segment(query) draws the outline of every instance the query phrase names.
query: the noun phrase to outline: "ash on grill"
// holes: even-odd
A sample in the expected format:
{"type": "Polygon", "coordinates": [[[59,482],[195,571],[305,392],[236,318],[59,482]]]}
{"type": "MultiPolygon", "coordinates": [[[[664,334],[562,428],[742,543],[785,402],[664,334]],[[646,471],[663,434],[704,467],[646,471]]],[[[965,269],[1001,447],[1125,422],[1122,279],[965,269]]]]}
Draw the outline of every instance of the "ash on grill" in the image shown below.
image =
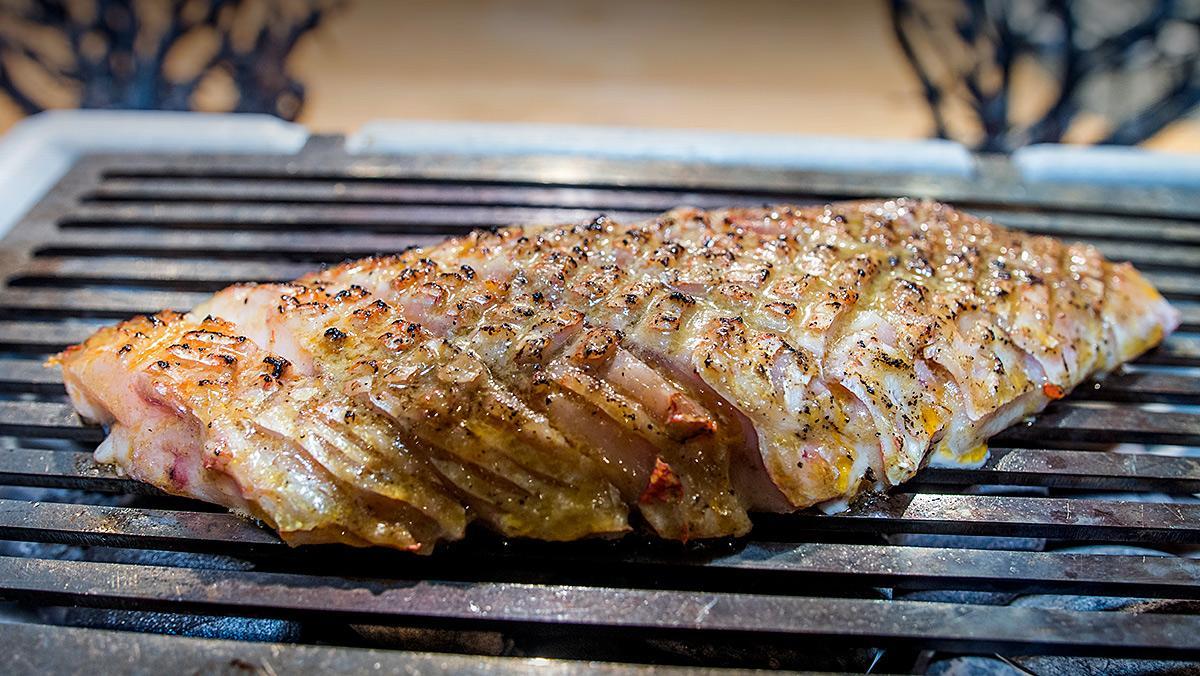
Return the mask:
{"type": "Polygon", "coordinates": [[[388,668],[524,670],[531,656],[563,661],[559,667],[600,668],[579,659],[688,665],[945,672],[965,668],[1037,671],[1195,669],[1200,655],[1200,560],[1200,325],[1200,194],[1015,185],[988,159],[981,179],[816,174],[644,163],[516,158],[502,166],[464,158],[366,158],[345,156],[332,140],[321,139],[295,158],[98,156],[83,159],[3,242],[0,328],[0,595],[8,599],[0,639],[31,660],[44,645],[79,646],[51,651],[56,668],[94,668],[93,658],[117,664],[134,648],[146,663],[209,665],[216,649],[233,669],[271,657],[297,669],[380,663],[388,668]],[[1000,435],[987,466],[977,470],[928,470],[914,483],[837,516],[764,516],[746,541],[676,545],[632,536],[620,542],[557,544],[501,541],[482,531],[425,559],[388,551],[283,547],[273,534],[208,506],[162,495],[92,464],[89,455],[102,433],[79,423],[66,403],[58,373],[41,367],[41,358],[114,319],[167,307],[183,309],[234,280],[288,280],[318,264],[430,243],[449,233],[513,222],[581,220],[602,212],[633,219],[686,203],[700,207],[886,196],[911,193],[945,200],[1015,227],[1094,242],[1109,258],[1133,260],[1182,311],[1185,326],[1159,349],[1097,385],[1084,386],[1031,423],[1000,435]],[[239,640],[232,645],[183,637],[239,640]]]}

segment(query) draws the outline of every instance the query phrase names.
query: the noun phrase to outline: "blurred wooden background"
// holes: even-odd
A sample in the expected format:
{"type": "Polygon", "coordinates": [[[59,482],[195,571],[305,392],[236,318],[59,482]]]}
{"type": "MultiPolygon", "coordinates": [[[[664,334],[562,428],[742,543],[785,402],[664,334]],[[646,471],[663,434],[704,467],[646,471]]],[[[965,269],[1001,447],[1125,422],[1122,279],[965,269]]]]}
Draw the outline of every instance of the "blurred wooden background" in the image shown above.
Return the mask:
{"type": "MultiPolygon", "coordinates": [[[[321,132],[348,132],[369,120],[384,118],[556,122],[910,138],[928,136],[932,125],[917,84],[892,35],[885,4],[880,0],[833,2],[634,0],[460,0],[456,2],[353,0],[298,46],[290,64],[307,87],[307,102],[299,121],[321,132]]],[[[1146,143],[1156,149],[1200,153],[1200,124],[1193,119],[1175,123],[1146,143]]],[[[15,106],[0,102],[0,130],[20,117],[15,106]]]]}

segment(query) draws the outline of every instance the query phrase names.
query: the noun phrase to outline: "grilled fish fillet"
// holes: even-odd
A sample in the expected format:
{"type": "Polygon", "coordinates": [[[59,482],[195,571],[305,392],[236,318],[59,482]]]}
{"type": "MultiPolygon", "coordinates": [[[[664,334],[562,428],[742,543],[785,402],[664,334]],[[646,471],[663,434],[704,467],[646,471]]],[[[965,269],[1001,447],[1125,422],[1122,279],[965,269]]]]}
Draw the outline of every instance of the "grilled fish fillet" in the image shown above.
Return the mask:
{"type": "Polygon", "coordinates": [[[635,513],[661,537],[685,540],[743,534],[750,529],[749,511],[781,512],[846,502],[860,492],[899,485],[927,463],[982,463],[988,437],[1055,400],[1089,376],[1112,369],[1155,345],[1178,324],[1178,315],[1132,266],[1107,262],[1092,247],[1014,232],[937,203],[901,200],[820,206],[674,211],[632,226],[602,219],[571,226],[513,227],[454,238],[432,248],[345,263],[289,283],[232,285],[186,315],[166,312],[106,328],[56,357],[78,413],[110,429],[95,457],[165,491],[211,501],[264,520],[291,543],[337,542],[427,551],[438,541],[460,538],[473,519],[509,536],[564,540],[627,532],[635,513]]]}

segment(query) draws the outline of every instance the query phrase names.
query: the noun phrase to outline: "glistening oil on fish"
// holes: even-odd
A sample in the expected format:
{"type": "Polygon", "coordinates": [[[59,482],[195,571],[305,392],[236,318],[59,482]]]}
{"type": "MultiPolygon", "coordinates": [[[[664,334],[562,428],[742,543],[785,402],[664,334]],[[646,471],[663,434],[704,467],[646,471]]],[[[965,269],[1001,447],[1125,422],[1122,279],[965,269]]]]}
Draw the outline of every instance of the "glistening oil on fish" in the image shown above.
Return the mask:
{"type": "Polygon", "coordinates": [[[750,513],[842,507],[859,494],[899,485],[928,463],[977,464],[986,460],[986,439],[1068,393],[1074,386],[1150,349],[1178,325],[1178,315],[1131,265],[1107,262],[1091,247],[1013,231],[937,203],[899,199],[805,207],[678,209],[646,222],[624,224],[605,219],[564,226],[516,226],[452,239],[431,248],[346,263],[287,284],[243,284],[223,290],[188,314],[166,312],[108,327],[56,357],[77,411],[111,430],[97,457],[162,490],[214,502],[261,519],[293,544],[329,542],[429,551],[438,541],[459,539],[473,520],[508,536],[558,540],[618,535],[642,524],[664,538],[683,540],[742,535],[751,528],[750,513]]]}

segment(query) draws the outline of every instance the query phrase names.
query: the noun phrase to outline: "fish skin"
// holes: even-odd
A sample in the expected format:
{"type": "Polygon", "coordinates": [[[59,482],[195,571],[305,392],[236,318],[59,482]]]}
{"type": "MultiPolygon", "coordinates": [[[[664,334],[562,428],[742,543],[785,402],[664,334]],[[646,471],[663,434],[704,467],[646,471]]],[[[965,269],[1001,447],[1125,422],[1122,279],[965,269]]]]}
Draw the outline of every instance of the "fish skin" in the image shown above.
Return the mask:
{"type": "Polygon", "coordinates": [[[225,289],[186,315],[166,312],[106,328],[56,357],[76,410],[111,430],[97,457],[168,492],[205,499],[264,520],[291,543],[339,542],[428,552],[438,541],[459,539],[474,519],[507,536],[560,540],[621,535],[642,521],[663,538],[683,540],[745,534],[753,511],[785,512],[822,504],[844,504],[860,493],[900,485],[927,463],[981,463],[986,439],[1085,381],[1150,349],[1179,324],[1178,315],[1131,265],[1106,262],[1093,247],[1012,231],[936,202],[900,200],[717,210],[679,209],[627,226],[607,219],[565,226],[518,226],[468,235],[422,250],[349,262],[282,284],[240,284],[225,289]]]}

